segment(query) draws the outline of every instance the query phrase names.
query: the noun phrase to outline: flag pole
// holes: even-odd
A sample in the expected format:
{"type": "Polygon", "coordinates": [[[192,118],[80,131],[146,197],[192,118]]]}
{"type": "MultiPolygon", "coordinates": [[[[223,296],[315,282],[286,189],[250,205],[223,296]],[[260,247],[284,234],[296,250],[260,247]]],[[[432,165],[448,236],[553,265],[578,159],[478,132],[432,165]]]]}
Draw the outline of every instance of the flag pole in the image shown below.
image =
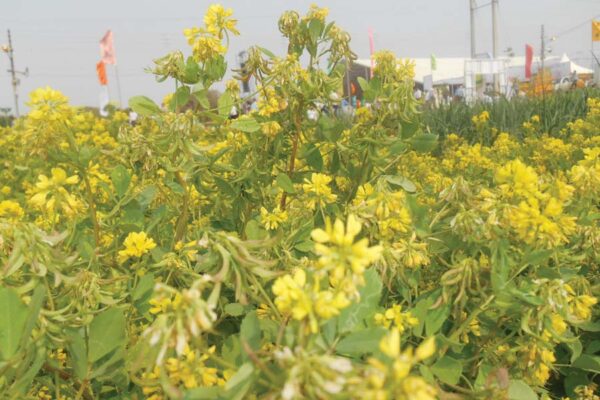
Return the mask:
{"type": "Polygon", "coordinates": [[[118,69],[117,64],[114,65],[117,87],[119,102],[119,108],[123,108],[124,107],[123,105],[122,98],[120,81],[118,69]]]}

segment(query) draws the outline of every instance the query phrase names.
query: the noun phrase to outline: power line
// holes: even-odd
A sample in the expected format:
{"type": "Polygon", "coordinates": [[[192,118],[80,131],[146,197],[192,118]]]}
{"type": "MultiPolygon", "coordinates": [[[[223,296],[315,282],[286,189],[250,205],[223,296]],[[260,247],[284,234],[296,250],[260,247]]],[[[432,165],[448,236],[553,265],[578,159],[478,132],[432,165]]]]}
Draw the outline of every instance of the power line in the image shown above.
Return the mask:
{"type": "Polygon", "coordinates": [[[570,28],[559,33],[554,35],[557,38],[563,36],[572,32],[588,24],[592,21],[597,18],[600,18],[600,14],[598,14],[594,16],[570,28]]]}

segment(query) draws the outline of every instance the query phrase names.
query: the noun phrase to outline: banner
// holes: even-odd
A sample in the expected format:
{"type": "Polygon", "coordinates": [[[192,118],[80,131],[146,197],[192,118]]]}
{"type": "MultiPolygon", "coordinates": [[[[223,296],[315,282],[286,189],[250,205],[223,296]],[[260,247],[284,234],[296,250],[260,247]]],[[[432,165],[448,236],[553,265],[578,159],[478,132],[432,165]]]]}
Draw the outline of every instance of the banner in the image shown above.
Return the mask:
{"type": "Polygon", "coordinates": [[[96,65],[96,69],[100,85],[104,86],[108,84],[107,78],[105,64],[103,61],[99,61],[96,65]]]}
{"type": "Polygon", "coordinates": [[[100,47],[102,60],[105,64],[116,65],[116,58],[113,43],[113,34],[111,30],[108,30],[100,42],[100,47]]]}
{"type": "Polygon", "coordinates": [[[597,21],[593,20],[592,23],[592,41],[600,41],[600,21],[597,21]]]}
{"type": "Polygon", "coordinates": [[[533,52],[533,48],[532,46],[527,44],[526,47],[526,51],[525,72],[525,78],[529,80],[532,76],[532,72],[533,52]]]}

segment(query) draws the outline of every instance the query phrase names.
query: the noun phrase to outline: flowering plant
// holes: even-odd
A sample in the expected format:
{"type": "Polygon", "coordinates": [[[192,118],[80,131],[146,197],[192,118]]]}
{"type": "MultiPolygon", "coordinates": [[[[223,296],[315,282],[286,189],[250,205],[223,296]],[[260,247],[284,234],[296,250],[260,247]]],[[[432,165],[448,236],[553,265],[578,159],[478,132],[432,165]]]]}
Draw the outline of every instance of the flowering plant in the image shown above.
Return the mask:
{"type": "Polygon", "coordinates": [[[0,392],[5,398],[50,399],[279,399],[546,399],[551,398],[594,399],[600,365],[597,351],[600,237],[598,224],[600,187],[600,100],[589,99],[587,116],[568,125],[558,138],[542,133],[539,119],[530,121],[531,135],[496,130],[483,112],[469,122],[481,134],[480,142],[469,143],[457,135],[448,135],[442,143],[421,122],[420,103],[412,97],[414,66],[385,51],[377,54],[373,79],[358,81],[369,104],[352,115],[336,112],[346,63],[353,59],[349,35],[327,18],[328,10],[312,6],[304,16],[292,10],[283,14],[277,27],[288,42],[288,53],[279,57],[260,47],[251,48],[247,65],[235,78],[257,80],[258,110],[230,119],[230,110],[242,104],[236,80],[229,81],[215,108],[207,101],[210,88],[225,77],[228,37],[239,34],[232,11],[215,4],[208,9],[203,26],[185,30],[191,53],[175,52],[157,60],[153,71],[159,80],[174,80],[176,89],[161,108],[143,95],[130,99],[130,106],[143,117],[132,127],[120,110],[105,119],[71,105],[62,93],[46,87],[31,93],[30,114],[0,132],[0,309],[0,392]]]}

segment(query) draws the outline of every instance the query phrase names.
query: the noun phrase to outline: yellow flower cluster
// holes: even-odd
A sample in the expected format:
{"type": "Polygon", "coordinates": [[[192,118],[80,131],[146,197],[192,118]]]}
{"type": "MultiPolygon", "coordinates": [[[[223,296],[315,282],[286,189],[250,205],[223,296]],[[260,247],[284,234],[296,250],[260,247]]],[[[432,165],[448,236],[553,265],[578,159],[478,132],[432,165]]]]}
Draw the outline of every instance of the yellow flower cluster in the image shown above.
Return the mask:
{"type": "MultiPolygon", "coordinates": [[[[206,362],[215,351],[215,346],[208,348],[206,353],[199,355],[198,352],[186,347],[181,357],[171,357],[167,358],[164,367],[169,383],[177,387],[183,387],[187,389],[202,387],[222,386],[226,383],[224,378],[220,376],[217,368],[207,366],[206,362]]],[[[152,371],[143,373],[142,378],[153,383],[143,386],[142,390],[147,399],[158,400],[167,399],[160,385],[161,367],[155,366],[152,371]]]]}
{"type": "Polygon", "coordinates": [[[261,124],[261,131],[266,135],[270,137],[275,137],[282,129],[281,125],[278,122],[274,121],[270,121],[261,124]]]}
{"type": "Polygon", "coordinates": [[[331,177],[321,173],[311,173],[311,180],[305,178],[302,188],[307,197],[307,206],[312,210],[318,207],[323,207],[328,204],[335,202],[337,195],[333,194],[330,185],[332,179],[331,177]]]}
{"type": "Polygon", "coordinates": [[[262,206],[260,211],[261,215],[261,222],[267,230],[274,230],[278,228],[280,224],[288,220],[288,214],[286,210],[281,211],[279,207],[274,208],[272,212],[269,211],[262,206]]]}
{"type": "Polygon", "coordinates": [[[400,340],[400,332],[395,327],[380,342],[379,348],[388,358],[387,363],[374,358],[368,359],[369,367],[366,372],[366,376],[353,388],[353,393],[360,393],[361,397],[380,400],[395,399],[420,400],[437,400],[437,390],[420,376],[415,376],[410,374],[412,368],[420,362],[432,356],[436,350],[435,341],[433,337],[426,339],[415,350],[411,347],[407,347],[404,351],[401,351],[400,340]]]}
{"type": "Polygon", "coordinates": [[[378,259],[381,251],[379,246],[369,247],[367,238],[355,242],[355,238],[361,229],[360,223],[351,214],[348,218],[346,228],[342,221],[338,220],[332,225],[330,221],[326,221],[326,229],[317,229],[312,231],[312,237],[315,242],[315,252],[319,255],[319,259],[310,270],[312,276],[307,278],[307,272],[303,269],[298,269],[292,274],[288,274],[277,279],[273,285],[272,290],[276,297],[275,303],[280,311],[285,314],[289,314],[296,320],[308,320],[310,332],[318,332],[319,320],[326,320],[338,315],[341,310],[350,304],[351,299],[357,299],[359,286],[364,285],[364,272],[366,267],[378,259]],[[325,276],[330,283],[322,290],[322,280],[325,276]]]}
{"type": "Polygon", "coordinates": [[[51,169],[51,177],[42,174],[38,176],[38,181],[29,193],[31,196],[27,202],[37,209],[53,217],[59,209],[68,216],[72,216],[82,210],[83,205],[77,197],[67,191],[66,186],[71,186],[79,183],[79,177],[75,175],[69,177],[64,169],[58,167],[51,169]]]}
{"type": "Polygon", "coordinates": [[[204,17],[204,28],[193,27],[184,30],[184,34],[189,44],[192,48],[192,53],[197,62],[206,62],[226,53],[227,48],[223,43],[224,37],[230,33],[234,35],[240,35],[236,27],[237,21],[229,17],[234,13],[231,9],[224,9],[220,4],[215,4],[210,6],[204,17]]]}
{"type": "Polygon", "coordinates": [[[389,308],[383,313],[378,313],[374,316],[376,324],[383,326],[388,329],[391,327],[398,329],[401,334],[405,329],[413,327],[419,324],[418,319],[413,316],[410,311],[402,312],[402,305],[395,304],[390,308],[389,308]]]}
{"type": "Polygon", "coordinates": [[[261,116],[267,117],[286,109],[288,105],[287,101],[282,97],[277,94],[274,88],[270,87],[260,87],[258,90],[259,95],[257,103],[258,109],[258,114],[261,116]]]}
{"type": "Polygon", "coordinates": [[[119,251],[119,261],[122,263],[126,261],[131,258],[141,258],[145,254],[156,247],[156,244],[152,238],[148,237],[146,233],[142,231],[143,232],[133,232],[129,233],[123,243],[124,249],[119,251]]]}
{"type": "Polygon", "coordinates": [[[15,222],[21,219],[24,215],[24,211],[18,202],[10,200],[0,201],[0,218],[5,218],[12,222],[15,222]]]}
{"type": "Polygon", "coordinates": [[[476,130],[480,130],[484,128],[487,124],[490,118],[490,115],[488,111],[484,110],[480,114],[476,115],[473,116],[471,120],[476,130]]]}
{"type": "Polygon", "coordinates": [[[382,251],[382,246],[369,246],[367,237],[356,241],[354,240],[361,230],[361,223],[351,214],[347,219],[346,227],[338,218],[333,225],[330,220],[326,220],[325,229],[314,229],[311,235],[315,243],[315,251],[319,257],[316,266],[319,271],[326,271],[329,276],[329,280],[332,286],[340,288],[350,297],[355,297],[357,293],[357,286],[364,284],[363,273],[368,266],[379,259],[382,251]]]}
{"type": "MultiPolygon", "coordinates": [[[[575,217],[568,216],[563,214],[564,205],[569,198],[553,197],[549,190],[543,190],[540,183],[540,179],[534,169],[515,159],[496,171],[495,177],[499,190],[505,198],[512,200],[514,205],[509,207],[504,214],[507,221],[517,234],[520,239],[529,244],[534,244],[540,246],[555,246],[568,241],[568,237],[576,230],[575,217]]],[[[570,192],[563,190],[565,197],[570,192]]]]}

